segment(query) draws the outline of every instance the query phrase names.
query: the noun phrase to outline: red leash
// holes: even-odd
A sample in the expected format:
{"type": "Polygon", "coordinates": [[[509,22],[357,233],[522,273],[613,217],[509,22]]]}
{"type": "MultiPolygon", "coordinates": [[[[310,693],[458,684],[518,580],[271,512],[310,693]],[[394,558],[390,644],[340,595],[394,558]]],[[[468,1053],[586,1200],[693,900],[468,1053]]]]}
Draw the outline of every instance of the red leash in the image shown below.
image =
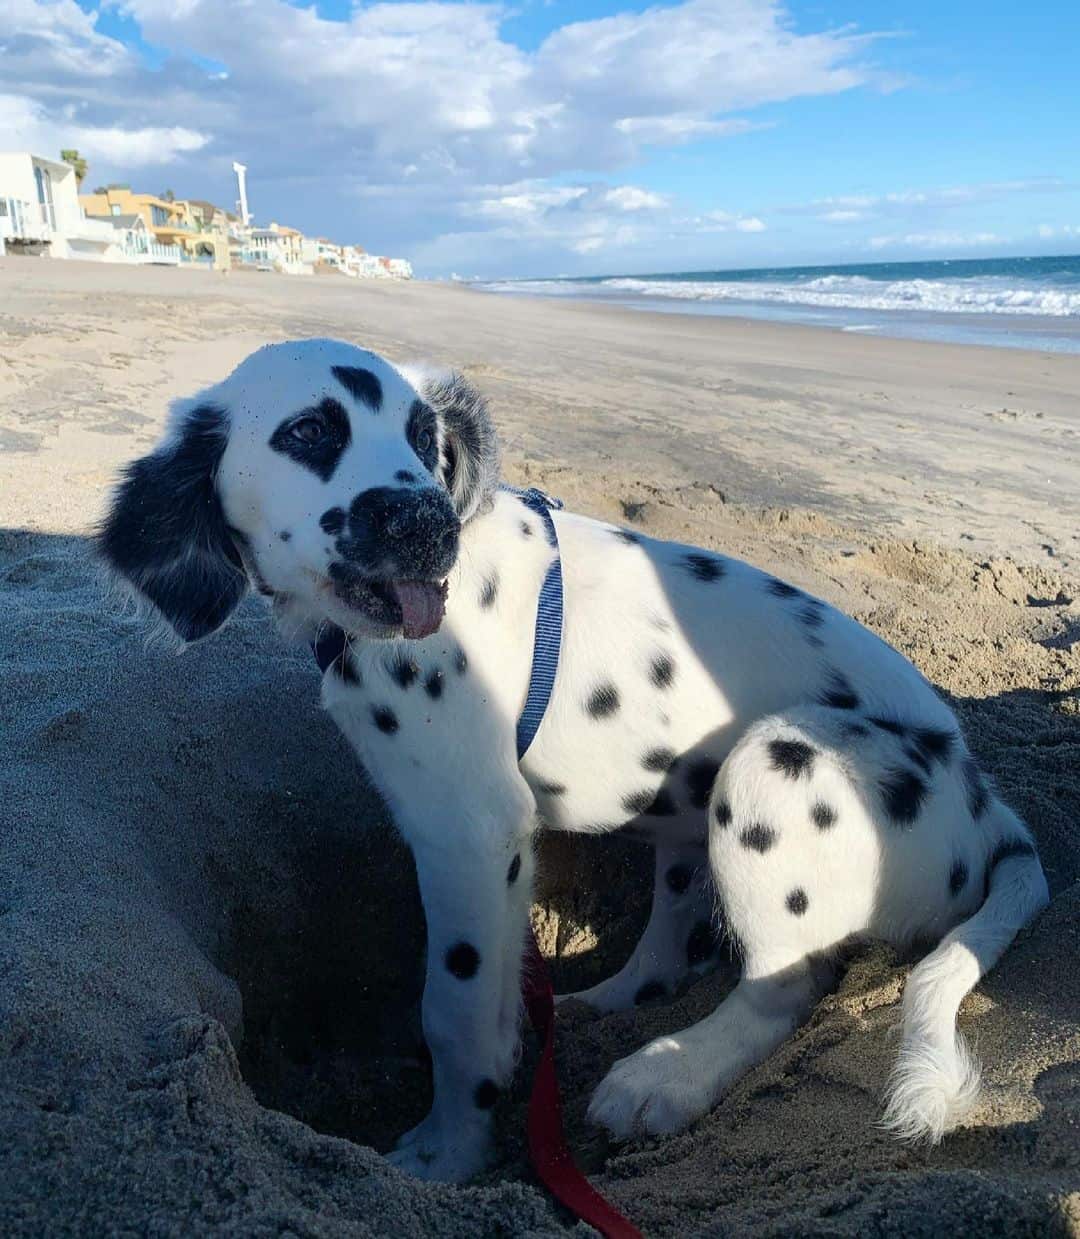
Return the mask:
{"type": "Polygon", "coordinates": [[[607,1239],[642,1239],[641,1233],[594,1189],[574,1163],[566,1142],[563,1128],[560,1097],[554,1059],[554,1005],[551,981],[534,935],[530,936],[525,955],[522,984],[523,995],[531,1023],[543,1042],[542,1054],[536,1069],[528,1112],[528,1143],[531,1162],[538,1177],[552,1195],[578,1217],[592,1226],[607,1239]]]}

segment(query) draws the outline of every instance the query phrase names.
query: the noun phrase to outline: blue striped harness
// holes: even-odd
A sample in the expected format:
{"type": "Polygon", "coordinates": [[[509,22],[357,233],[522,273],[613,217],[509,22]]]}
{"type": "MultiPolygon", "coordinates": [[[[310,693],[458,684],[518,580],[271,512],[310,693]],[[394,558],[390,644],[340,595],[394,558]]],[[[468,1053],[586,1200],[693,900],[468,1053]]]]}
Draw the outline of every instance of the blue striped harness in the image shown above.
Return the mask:
{"type": "MultiPolygon", "coordinates": [[[[503,483],[500,489],[519,498],[522,503],[542,519],[547,540],[555,553],[540,589],[536,619],[533,658],[529,685],[525,703],[517,723],[516,736],[517,755],[519,762],[529,749],[544,717],[551,697],[561,649],[563,622],[563,579],[557,534],[551,512],[563,508],[562,502],[534,487],[521,489],[503,483]]],[[[320,670],[324,672],[346,650],[347,638],[345,632],[337,626],[330,625],[321,631],[312,648],[320,670]]]]}

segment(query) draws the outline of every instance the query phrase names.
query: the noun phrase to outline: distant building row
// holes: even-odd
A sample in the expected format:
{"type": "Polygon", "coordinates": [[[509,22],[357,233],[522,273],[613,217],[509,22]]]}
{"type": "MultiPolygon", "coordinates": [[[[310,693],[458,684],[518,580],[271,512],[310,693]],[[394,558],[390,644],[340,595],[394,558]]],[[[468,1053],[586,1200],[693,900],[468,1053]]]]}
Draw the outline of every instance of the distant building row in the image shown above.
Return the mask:
{"type": "Polygon", "coordinates": [[[356,278],[412,278],[409,261],[370,255],[358,246],[336,244],[324,238],[310,238],[295,229],[274,223],[265,228],[243,223],[237,216],[202,200],[168,200],[151,194],[133,193],[128,185],[115,185],[87,194],[79,194],[73,166],[27,153],[0,153],[0,253],[21,251],[68,259],[171,265],[201,265],[221,270],[243,267],[294,274],[333,272],[356,278]]]}

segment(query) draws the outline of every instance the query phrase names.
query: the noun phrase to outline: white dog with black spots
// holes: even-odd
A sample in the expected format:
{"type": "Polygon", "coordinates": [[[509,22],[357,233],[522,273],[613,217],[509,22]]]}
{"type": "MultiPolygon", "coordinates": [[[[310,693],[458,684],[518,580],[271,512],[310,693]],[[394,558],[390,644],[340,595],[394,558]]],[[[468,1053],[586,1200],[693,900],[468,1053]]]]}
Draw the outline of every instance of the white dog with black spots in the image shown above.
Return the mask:
{"type": "Polygon", "coordinates": [[[554,512],[565,594],[562,647],[550,702],[533,744],[519,763],[514,732],[530,684],[539,591],[555,552],[539,514],[499,483],[497,443],[483,399],[461,376],[406,369],[344,342],[313,340],[263,347],[218,385],[174,406],[161,445],[126,470],[99,537],[105,560],[189,642],[220,628],[253,584],[290,638],[308,641],[340,629],[342,650],[323,675],[322,699],[381,792],[414,855],[429,935],[422,1026],[433,1059],[434,1101],[428,1117],[403,1138],[390,1160],[423,1178],[463,1180],[485,1166],[492,1139],[492,1107],[513,1073],[519,1044],[520,986],[538,826],[597,834],[631,827],[655,844],[655,886],[649,925],[624,968],[577,998],[607,1012],[667,994],[714,959],[719,928],[739,946],[743,977],[712,1015],[617,1062],[595,1092],[588,1115],[618,1138],[678,1132],[706,1113],[739,1077],[793,1034],[832,982],[836,957],[853,940],[937,944],[909,975],[903,1001],[903,1043],[888,1088],[883,1122],[901,1137],[935,1141],[970,1108],[980,1078],[955,1025],[960,1001],[1048,899],[1031,834],[991,789],[966,748],[954,715],[912,664],[863,627],[815,598],[732,557],[643,537],[570,512],[554,512]]]}

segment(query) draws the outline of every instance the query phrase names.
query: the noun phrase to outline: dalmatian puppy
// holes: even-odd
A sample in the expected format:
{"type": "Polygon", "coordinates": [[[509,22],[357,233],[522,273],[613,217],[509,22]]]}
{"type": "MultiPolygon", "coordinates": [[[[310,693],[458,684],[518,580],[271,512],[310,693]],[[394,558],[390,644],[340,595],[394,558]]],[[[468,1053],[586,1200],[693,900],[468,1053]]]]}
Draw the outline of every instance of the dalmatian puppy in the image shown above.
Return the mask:
{"type": "Polygon", "coordinates": [[[884,1123],[901,1137],[937,1141],[970,1107],[980,1079],[955,1025],[960,1001],[1048,899],[1030,832],[993,792],[969,753],[952,712],[908,661],[854,621],[798,589],[725,555],[655,540],[565,511],[552,512],[558,553],[539,509],[500,486],[495,435],[482,397],[459,376],[408,370],[343,342],[312,340],[263,347],[217,386],[175,405],[161,445],[126,469],[99,536],[103,557],[188,642],[215,632],[254,585],[286,635],[309,642],[339,631],[340,651],[323,675],[322,699],[383,795],[414,855],[429,935],[422,1020],[434,1067],[432,1111],[402,1140],[390,1160],[421,1177],[462,1181],[484,1166],[492,1136],[492,1107],[513,1073],[519,1038],[520,971],[533,879],[533,839],[540,820],[553,829],[598,833],[632,827],[655,844],[655,889],[646,932],[618,975],[576,996],[606,1012],[665,995],[708,965],[716,950],[714,907],[742,955],[742,980],[710,1016],[617,1062],[592,1097],[589,1117],[618,1138],[678,1132],[705,1114],[732,1083],[794,1033],[832,982],[834,959],[852,940],[937,944],[907,979],[899,1060],[888,1087],[884,1123]],[[561,552],[564,601],[562,645],[549,705],[531,746],[519,762],[514,731],[529,689],[540,589],[555,555],[561,552]]]}

